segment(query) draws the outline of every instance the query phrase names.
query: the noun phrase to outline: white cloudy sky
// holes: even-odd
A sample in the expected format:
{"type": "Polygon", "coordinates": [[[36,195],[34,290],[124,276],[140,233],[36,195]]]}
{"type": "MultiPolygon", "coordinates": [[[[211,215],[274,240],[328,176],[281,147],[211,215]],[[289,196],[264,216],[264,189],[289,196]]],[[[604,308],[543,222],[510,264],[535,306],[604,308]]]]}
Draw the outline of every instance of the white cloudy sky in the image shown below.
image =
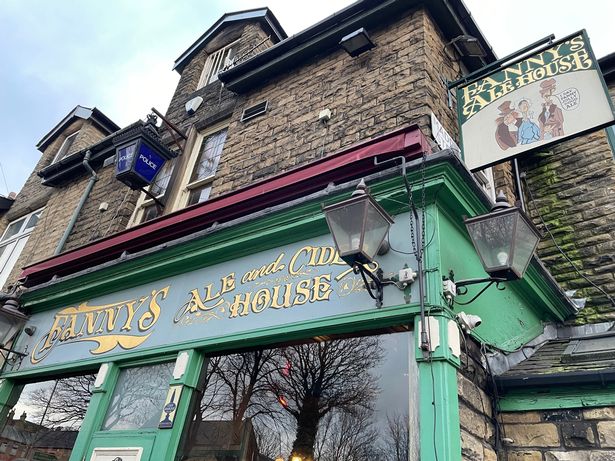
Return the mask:
{"type": "MultiPolygon", "coordinates": [[[[179,76],[171,70],[174,60],[216,20],[225,12],[264,6],[271,8],[290,36],[353,2],[346,0],[313,0],[306,2],[282,0],[150,0],[143,2],[112,0],[85,1],[65,0],[0,0],[0,21],[3,39],[0,43],[0,165],[0,195],[19,190],[40,156],[34,145],[76,105],[96,106],[122,127],[145,116],[153,106],[165,112],[179,76]]],[[[615,51],[612,23],[615,13],[615,0],[518,0],[514,2],[498,0],[465,0],[475,19],[498,55],[503,56],[553,32],[559,38],[583,28],[587,30],[598,58],[615,51]]]]}

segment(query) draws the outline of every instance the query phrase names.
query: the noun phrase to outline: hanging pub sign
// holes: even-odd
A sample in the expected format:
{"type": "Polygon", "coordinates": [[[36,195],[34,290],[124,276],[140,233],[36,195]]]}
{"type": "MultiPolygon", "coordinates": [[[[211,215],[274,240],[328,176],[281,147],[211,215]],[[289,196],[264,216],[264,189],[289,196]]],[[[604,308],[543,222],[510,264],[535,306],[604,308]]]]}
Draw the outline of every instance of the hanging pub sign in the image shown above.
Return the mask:
{"type": "Polygon", "coordinates": [[[547,46],[534,54],[478,79],[457,89],[458,116],[461,129],[462,147],[465,162],[470,170],[478,170],[521,154],[551,145],[611,124],[615,121],[614,110],[598,64],[592,52],[586,32],[581,31],[547,46]]]}

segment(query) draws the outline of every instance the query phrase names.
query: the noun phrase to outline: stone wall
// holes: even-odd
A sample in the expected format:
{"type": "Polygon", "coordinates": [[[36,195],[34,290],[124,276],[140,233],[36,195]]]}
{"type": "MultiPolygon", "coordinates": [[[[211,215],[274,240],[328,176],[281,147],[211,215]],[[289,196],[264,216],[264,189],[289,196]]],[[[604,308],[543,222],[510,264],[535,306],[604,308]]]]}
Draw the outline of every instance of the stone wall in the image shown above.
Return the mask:
{"type": "Polygon", "coordinates": [[[495,449],[495,430],[492,406],[492,399],[486,390],[490,388],[488,381],[488,376],[479,359],[480,350],[471,338],[467,338],[465,344],[466,346],[461,358],[462,365],[458,375],[458,388],[462,454],[463,461],[496,461],[497,457],[495,449]]]}
{"type": "MultiPolygon", "coordinates": [[[[524,188],[529,214],[542,232],[546,234],[542,219],[551,231],[558,245],[587,278],[607,292],[611,297],[615,297],[615,188],[615,162],[604,129],[555,146],[551,152],[529,156],[519,161],[521,171],[526,173],[527,184],[524,188]]],[[[587,297],[587,304],[574,321],[578,323],[593,323],[615,320],[615,306],[600,292],[578,274],[547,235],[540,243],[538,254],[564,289],[577,289],[576,298],[587,297]]]]}
{"type": "Polygon", "coordinates": [[[596,408],[502,413],[501,417],[503,424],[504,437],[509,440],[504,461],[610,461],[615,460],[615,407],[596,408]]]}
{"type": "MultiPolygon", "coordinates": [[[[5,285],[5,287],[15,282],[23,267],[36,261],[52,256],[59,241],[87,183],[87,177],[78,178],[71,183],[57,188],[48,187],[41,184],[41,179],[36,173],[51,164],[66,137],[80,130],[67,154],[72,154],[102,139],[107,135],[103,132],[89,120],[77,119],[66,128],[43,152],[39,161],[16,198],[11,208],[0,221],[0,235],[9,223],[31,212],[44,207],[43,213],[36,227],[31,234],[14,267],[5,285]]],[[[116,184],[106,186],[101,196],[111,196],[117,188],[116,184]]],[[[96,222],[97,214],[87,213],[93,219],[85,218],[86,221],[96,222]]],[[[87,243],[87,239],[79,243],[87,243]]]]}
{"type": "Polygon", "coordinates": [[[435,74],[454,65],[443,53],[444,41],[429,15],[423,10],[405,12],[394,24],[384,24],[378,29],[370,30],[370,35],[377,47],[355,59],[339,48],[318,57],[287,74],[275,78],[245,96],[236,106],[230,121],[227,141],[213,186],[212,196],[216,196],[297,167],[353,144],[413,123],[418,124],[429,135],[429,112],[435,110],[447,130],[454,133],[454,110],[446,107],[446,92],[442,82],[435,74]],[[239,120],[243,109],[266,100],[270,102],[267,114],[244,123],[239,120]],[[318,121],[318,113],[325,108],[332,110],[332,118],[326,127],[318,121]]]}

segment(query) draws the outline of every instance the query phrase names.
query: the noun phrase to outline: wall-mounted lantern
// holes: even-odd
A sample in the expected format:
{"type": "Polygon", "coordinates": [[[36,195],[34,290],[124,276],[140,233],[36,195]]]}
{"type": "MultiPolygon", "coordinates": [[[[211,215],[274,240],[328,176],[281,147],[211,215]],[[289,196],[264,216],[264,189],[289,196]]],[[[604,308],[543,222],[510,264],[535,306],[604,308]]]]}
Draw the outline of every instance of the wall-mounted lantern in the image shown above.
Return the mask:
{"type": "Polygon", "coordinates": [[[375,45],[364,28],[361,28],[345,36],[341,39],[340,44],[350,56],[355,57],[375,47],[375,45]]]}
{"type": "Polygon", "coordinates": [[[345,262],[352,267],[358,264],[366,264],[372,262],[387,235],[393,220],[389,215],[370,195],[364,181],[362,179],[350,199],[324,207],[323,211],[340,257],[345,262]]]}
{"type": "Polygon", "coordinates": [[[480,258],[485,271],[492,277],[508,280],[522,279],[540,239],[540,234],[538,230],[524,213],[519,208],[508,205],[505,195],[500,192],[493,207],[489,213],[464,220],[474,246],[480,258]]]}
{"type": "Polygon", "coordinates": [[[466,34],[464,35],[460,35],[456,37],[445,45],[453,45],[461,56],[468,57],[485,57],[487,53],[480,42],[478,38],[466,34]]]}
{"type": "Polygon", "coordinates": [[[29,318],[19,308],[18,297],[14,291],[7,295],[4,293],[0,308],[0,351],[5,351],[7,354],[2,354],[6,362],[12,365],[18,360],[20,360],[27,355],[6,346],[14,340],[19,332],[24,328],[24,332],[31,337],[36,330],[35,327],[24,327],[29,318]],[[9,354],[15,354],[12,358],[9,354]]]}
{"type": "Polygon", "coordinates": [[[388,284],[394,284],[403,290],[404,285],[398,285],[399,280],[384,279],[382,269],[378,269],[375,275],[363,265],[373,262],[375,255],[384,248],[388,249],[388,241],[386,240],[390,226],[394,222],[390,215],[377,203],[369,193],[364,181],[362,179],[350,198],[341,202],[327,206],[323,206],[323,211],[340,258],[353,268],[354,272],[361,274],[366,288],[371,297],[376,300],[377,307],[381,307],[383,300],[383,285],[388,284]],[[367,278],[371,279],[372,283],[368,282],[367,278]]]}
{"type": "Polygon", "coordinates": [[[156,116],[148,115],[147,123],[135,127],[121,134],[112,140],[116,149],[116,178],[132,189],[141,189],[151,184],[164,165],[166,161],[177,156],[177,154],[165,146],[160,139],[156,126],[156,116]]]}
{"type": "Polygon", "coordinates": [[[27,316],[18,310],[18,304],[16,300],[9,298],[0,309],[0,349],[10,352],[15,352],[9,349],[6,349],[5,345],[12,341],[28,320],[27,316]]]}

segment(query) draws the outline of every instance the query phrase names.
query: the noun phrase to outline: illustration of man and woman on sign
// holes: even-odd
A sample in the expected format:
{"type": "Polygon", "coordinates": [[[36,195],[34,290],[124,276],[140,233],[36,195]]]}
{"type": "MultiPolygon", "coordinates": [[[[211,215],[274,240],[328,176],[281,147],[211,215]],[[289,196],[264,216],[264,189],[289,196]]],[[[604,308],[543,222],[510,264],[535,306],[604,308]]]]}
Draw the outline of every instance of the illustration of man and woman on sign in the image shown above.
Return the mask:
{"type": "Polygon", "coordinates": [[[542,99],[542,109],[538,119],[538,124],[532,120],[533,114],[530,110],[531,104],[530,100],[526,98],[520,100],[515,108],[510,100],[505,101],[497,107],[500,113],[496,120],[497,125],[495,135],[496,142],[502,150],[539,141],[552,139],[564,135],[563,125],[564,119],[562,110],[554,103],[553,98],[556,87],[556,79],[550,78],[540,83],[540,95],[542,99]]]}

